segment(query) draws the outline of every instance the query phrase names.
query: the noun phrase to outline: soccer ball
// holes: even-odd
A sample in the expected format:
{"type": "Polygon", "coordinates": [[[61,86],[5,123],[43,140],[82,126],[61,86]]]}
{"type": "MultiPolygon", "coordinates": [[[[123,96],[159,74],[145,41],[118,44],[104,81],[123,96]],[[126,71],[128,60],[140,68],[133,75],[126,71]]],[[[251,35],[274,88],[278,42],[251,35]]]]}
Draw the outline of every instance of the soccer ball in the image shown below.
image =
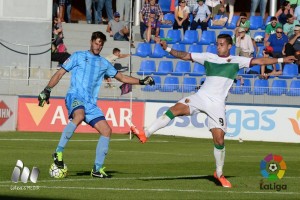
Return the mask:
{"type": "Polygon", "coordinates": [[[275,163],[271,163],[269,166],[269,170],[273,172],[275,172],[277,169],[277,165],[275,163]]]}
{"type": "Polygon", "coordinates": [[[58,168],[54,163],[50,166],[49,172],[50,176],[56,178],[65,178],[67,175],[67,167],[64,163],[64,168],[62,169],[58,168]]]}

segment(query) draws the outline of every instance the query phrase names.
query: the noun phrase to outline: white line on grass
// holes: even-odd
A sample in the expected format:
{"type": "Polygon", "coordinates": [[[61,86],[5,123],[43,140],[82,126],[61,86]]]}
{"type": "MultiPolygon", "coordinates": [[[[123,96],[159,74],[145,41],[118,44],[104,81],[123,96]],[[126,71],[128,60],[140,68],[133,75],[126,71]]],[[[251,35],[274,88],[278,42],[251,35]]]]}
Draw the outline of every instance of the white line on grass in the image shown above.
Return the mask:
{"type": "MultiPolygon", "coordinates": [[[[264,194],[283,195],[299,195],[300,193],[300,192],[263,192],[243,191],[229,191],[221,190],[223,191],[213,190],[212,191],[206,190],[177,189],[161,188],[155,188],[151,189],[147,188],[116,188],[96,187],[80,187],[54,186],[48,186],[34,185],[35,187],[47,189],[68,189],[75,190],[73,189],[80,190],[98,190],[117,191],[142,191],[161,192],[186,192],[205,193],[225,193],[244,194],[264,194]]],[[[13,185],[0,185],[0,187],[10,187],[13,185]]]]}

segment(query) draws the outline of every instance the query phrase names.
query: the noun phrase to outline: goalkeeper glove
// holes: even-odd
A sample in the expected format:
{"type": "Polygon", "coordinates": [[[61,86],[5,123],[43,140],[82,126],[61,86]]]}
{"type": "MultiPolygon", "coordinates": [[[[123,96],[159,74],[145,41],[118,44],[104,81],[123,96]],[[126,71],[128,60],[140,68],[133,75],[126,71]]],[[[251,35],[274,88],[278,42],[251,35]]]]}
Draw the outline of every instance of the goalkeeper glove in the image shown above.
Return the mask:
{"type": "Polygon", "coordinates": [[[39,95],[38,98],[40,108],[41,107],[43,107],[45,103],[46,101],[48,105],[50,103],[49,101],[50,97],[51,89],[50,87],[46,87],[39,95]]]}
{"type": "Polygon", "coordinates": [[[148,76],[143,79],[140,79],[139,82],[140,85],[151,85],[149,86],[154,85],[155,85],[155,81],[154,80],[151,76],[148,76]]]}

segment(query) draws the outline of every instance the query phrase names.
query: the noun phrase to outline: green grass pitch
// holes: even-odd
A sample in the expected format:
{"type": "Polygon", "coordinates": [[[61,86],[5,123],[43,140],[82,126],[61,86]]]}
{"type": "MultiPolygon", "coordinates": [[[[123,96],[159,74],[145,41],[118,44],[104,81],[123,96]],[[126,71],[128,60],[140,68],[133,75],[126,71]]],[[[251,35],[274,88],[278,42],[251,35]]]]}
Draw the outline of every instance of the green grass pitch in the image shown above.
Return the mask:
{"type": "Polygon", "coordinates": [[[231,182],[234,188],[221,188],[212,176],[215,168],[212,139],[199,139],[179,137],[153,135],[146,144],[140,144],[136,138],[129,140],[129,135],[112,135],[109,152],[105,161],[106,171],[113,176],[109,179],[99,179],[90,177],[90,173],[95,157],[95,150],[99,136],[98,134],[75,134],[67,146],[64,153],[64,160],[68,167],[68,176],[64,179],[56,179],[50,178],[48,171],[52,161],[51,155],[56,147],[61,134],[57,133],[0,132],[0,199],[58,199],[62,200],[73,199],[159,199],[238,199],[265,199],[300,199],[300,144],[256,142],[245,141],[241,143],[237,141],[226,141],[226,157],[224,171],[225,175],[231,182]],[[260,173],[260,161],[270,153],[281,155],[286,163],[287,169],[283,178],[275,181],[270,181],[263,179],[260,173]],[[25,166],[31,170],[33,166],[39,167],[40,172],[37,183],[25,182],[12,183],[11,176],[17,160],[22,160],[25,166]]]}

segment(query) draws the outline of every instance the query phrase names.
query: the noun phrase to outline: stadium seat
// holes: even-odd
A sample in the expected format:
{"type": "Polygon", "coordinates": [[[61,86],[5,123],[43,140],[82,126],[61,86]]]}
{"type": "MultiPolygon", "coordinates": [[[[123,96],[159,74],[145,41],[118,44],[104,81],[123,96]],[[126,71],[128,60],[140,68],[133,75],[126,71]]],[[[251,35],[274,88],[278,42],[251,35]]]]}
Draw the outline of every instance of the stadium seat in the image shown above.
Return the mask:
{"type": "Polygon", "coordinates": [[[199,53],[203,52],[203,46],[201,45],[190,45],[189,48],[188,52],[190,53],[194,52],[195,53],[199,53]]]}
{"type": "Polygon", "coordinates": [[[287,93],[288,96],[300,96],[300,80],[292,80],[290,84],[290,87],[288,92],[287,93]]]}
{"type": "Polygon", "coordinates": [[[250,16],[250,20],[249,18],[250,24],[250,30],[257,30],[263,27],[263,20],[262,16],[250,16]]]}
{"type": "Polygon", "coordinates": [[[166,21],[170,21],[173,23],[171,24],[161,24],[161,28],[172,28],[175,21],[175,19],[174,14],[170,13],[168,13],[164,15],[163,20],[166,21]]]}
{"type": "Polygon", "coordinates": [[[156,84],[151,86],[149,85],[145,85],[147,86],[140,88],[143,90],[141,91],[151,92],[157,90],[159,90],[161,86],[161,77],[159,76],[152,76],[153,80],[154,79],[155,83],[156,84]]]}
{"type": "MultiPolygon", "coordinates": [[[[159,0],[158,3],[159,4],[161,8],[163,13],[166,14],[166,13],[170,13],[170,10],[171,0],[159,0]]],[[[175,1],[175,8],[178,4],[178,1],[175,1]]]]}
{"type": "Polygon", "coordinates": [[[174,44],[180,42],[182,37],[181,36],[181,32],[182,31],[178,30],[169,29],[167,33],[167,36],[165,37],[173,39],[171,41],[167,41],[168,44],[174,44]]]}
{"type": "Polygon", "coordinates": [[[166,76],[164,82],[164,83],[159,90],[162,92],[169,92],[178,91],[179,87],[179,78],[177,77],[170,76],[166,76]]]}
{"type": "Polygon", "coordinates": [[[283,70],[282,75],[278,76],[281,78],[287,79],[291,79],[298,76],[299,72],[298,71],[298,66],[297,64],[289,63],[287,64],[285,64],[283,70]]]}
{"type": "Polygon", "coordinates": [[[242,86],[241,83],[240,79],[238,80],[237,80],[235,84],[234,84],[230,90],[230,93],[235,94],[242,94],[249,93],[251,90],[251,80],[249,79],[244,79],[244,83],[242,86]]]}
{"type": "Polygon", "coordinates": [[[253,93],[252,91],[251,94],[258,95],[260,95],[267,94],[269,90],[269,84],[268,80],[260,79],[256,79],[254,83],[253,93]]]}
{"type": "Polygon", "coordinates": [[[287,84],[286,80],[276,79],[274,81],[273,79],[272,85],[269,91],[269,95],[278,96],[283,95],[281,94],[286,94],[287,92],[287,84]]]}
{"type": "Polygon", "coordinates": [[[203,31],[199,42],[198,44],[206,45],[215,44],[216,42],[216,35],[215,31],[203,31]]]}
{"type": "MultiPolygon", "coordinates": [[[[214,25],[212,24],[212,20],[210,19],[208,23],[208,27],[211,29],[223,29],[226,25],[227,21],[224,25],[225,26],[218,25],[214,25]]],[[[223,16],[221,15],[215,15],[213,19],[213,20],[217,20],[221,18],[223,16]]]]}
{"type": "Polygon", "coordinates": [[[233,15],[232,20],[230,23],[227,23],[226,28],[229,29],[235,29],[236,27],[237,21],[238,21],[240,17],[237,15],[233,15]]]}
{"type": "MultiPolygon", "coordinates": [[[[172,47],[172,49],[179,51],[186,51],[186,47],[185,44],[173,44],[172,47]]],[[[173,55],[169,54],[167,54],[166,57],[169,58],[175,58],[173,55]]]]}
{"type": "Polygon", "coordinates": [[[230,50],[230,55],[234,56],[235,54],[236,56],[236,46],[234,45],[232,45],[232,48],[230,50]]]}
{"type": "Polygon", "coordinates": [[[169,55],[167,54],[169,53],[164,50],[163,49],[160,44],[155,44],[154,47],[152,54],[149,55],[149,57],[154,58],[161,58],[167,55],[169,55]]]}
{"type": "Polygon", "coordinates": [[[233,31],[229,30],[222,30],[222,32],[221,30],[219,34],[227,34],[231,36],[232,38],[233,34],[233,31]]]}
{"type": "Polygon", "coordinates": [[[188,75],[193,76],[201,76],[206,74],[206,70],[204,66],[196,62],[195,61],[193,71],[188,75]]]}
{"type": "MultiPolygon", "coordinates": [[[[164,33],[164,29],[160,29],[159,36],[160,38],[164,38],[165,37],[164,33]]],[[[150,38],[150,43],[155,43],[155,41],[151,39],[150,38]]]]}
{"type": "Polygon", "coordinates": [[[177,76],[182,76],[190,73],[191,71],[191,65],[189,61],[178,61],[175,67],[175,68],[174,72],[171,73],[172,75],[177,76]]]}
{"type": "Polygon", "coordinates": [[[134,55],[141,57],[146,57],[150,55],[151,53],[152,55],[151,44],[149,43],[139,43],[136,49],[136,53],[134,55]]]}
{"type": "Polygon", "coordinates": [[[149,75],[153,74],[156,70],[155,60],[154,62],[154,60],[143,60],[141,63],[139,71],[136,73],[139,75],[149,75]]]}
{"type": "Polygon", "coordinates": [[[241,70],[240,68],[238,72],[237,75],[241,75],[245,74],[245,68],[241,68],[241,70]]]}
{"type": "Polygon", "coordinates": [[[256,45],[259,46],[264,46],[264,42],[265,32],[258,31],[254,33],[254,37],[253,37],[256,42],[256,45]],[[258,37],[262,38],[263,39],[259,42],[258,40],[255,39],[258,37]]]}
{"type": "Polygon", "coordinates": [[[173,71],[173,62],[171,61],[163,60],[159,62],[158,68],[156,72],[153,73],[156,75],[167,75],[172,73],[173,71]]]}
{"type": "Polygon", "coordinates": [[[265,21],[262,27],[262,28],[264,31],[266,27],[270,22],[270,20],[272,16],[268,16],[265,21]]]}
{"type": "Polygon", "coordinates": [[[247,69],[246,68],[246,73],[241,75],[242,76],[245,78],[253,78],[259,75],[260,75],[261,71],[259,70],[261,70],[261,66],[259,65],[255,65],[251,67],[247,69]],[[253,73],[249,73],[249,71],[253,71],[253,73]]]}
{"type": "Polygon", "coordinates": [[[195,30],[186,30],[184,36],[183,40],[178,43],[185,44],[190,44],[197,43],[198,41],[198,32],[195,30]]]}
{"type": "Polygon", "coordinates": [[[213,54],[217,54],[217,46],[215,45],[208,45],[206,49],[206,52],[213,53],[213,54]]]}
{"type": "Polygon", "coordinates": [[[263,57],[263,51],[265,48],[265,46],[259,46],[258,49],[259,49],[257,53],[256,57],[259,58],[263,57]]]}
{"type": "Polygon", "coordinates": [[[188,93],[193,92],[197,91],[196,90],[195,88],[197,87],[197,81],[195,77],[184,77],[182,86],[181,91],[182,92],[188,93]]]}

